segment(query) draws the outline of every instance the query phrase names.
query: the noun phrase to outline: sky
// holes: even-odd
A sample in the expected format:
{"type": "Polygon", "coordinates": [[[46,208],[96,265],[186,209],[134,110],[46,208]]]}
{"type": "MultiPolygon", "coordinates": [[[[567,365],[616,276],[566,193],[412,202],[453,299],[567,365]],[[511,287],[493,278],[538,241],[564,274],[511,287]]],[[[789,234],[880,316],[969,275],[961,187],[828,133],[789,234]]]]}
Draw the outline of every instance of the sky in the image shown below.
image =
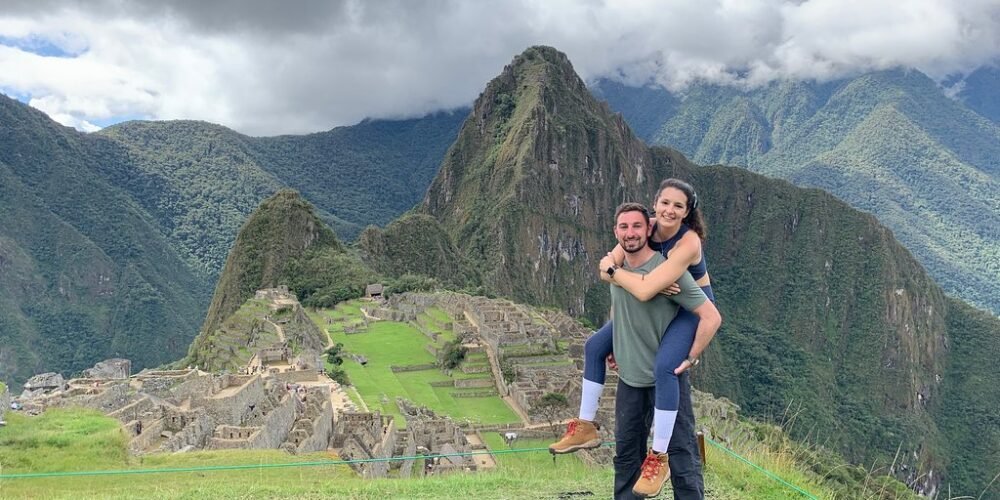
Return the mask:
{"type": "Polygon", "coordinates": [[[404,118],[469,105],[513,57],[532,45],[550,45],[566,53],[585,82],[606,77],[634,85],[658,85],[678,92],[694,82],[706,81],[751,87],[779,79],[834,79],[873,70],[901,67],[917,69],[940,81],[1000,61],[1000,0],[604,0],[356,0],[283,2],[270,0],[92,0],[86,1],[4,0],[0,7],[0,92],[34,106],[61,123],[89,132],[128,119],[196,119],[221,124],[249,135],[303,134],[356,123],[365,118],[404,118]]]}

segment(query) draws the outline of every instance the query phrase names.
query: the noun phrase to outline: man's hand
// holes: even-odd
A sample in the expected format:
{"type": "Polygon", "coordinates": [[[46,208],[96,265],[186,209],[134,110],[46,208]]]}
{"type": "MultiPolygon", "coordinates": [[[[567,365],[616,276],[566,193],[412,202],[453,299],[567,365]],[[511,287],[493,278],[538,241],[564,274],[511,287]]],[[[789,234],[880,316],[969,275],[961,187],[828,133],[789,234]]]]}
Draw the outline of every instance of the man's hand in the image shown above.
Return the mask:
{"type": "Polygon", "coordinates": [[[618,367],[613,353],[608,355],[606,359],[608,366],[609,369],[617,371],[618,367]]]}
{"type": "Polygon", "coordinates": [[[679,285],[675,282],[667,287],[668,288],[663,289],[660,293],[668,296],[676,295],[680,293],[681,289],[679,285]]]}

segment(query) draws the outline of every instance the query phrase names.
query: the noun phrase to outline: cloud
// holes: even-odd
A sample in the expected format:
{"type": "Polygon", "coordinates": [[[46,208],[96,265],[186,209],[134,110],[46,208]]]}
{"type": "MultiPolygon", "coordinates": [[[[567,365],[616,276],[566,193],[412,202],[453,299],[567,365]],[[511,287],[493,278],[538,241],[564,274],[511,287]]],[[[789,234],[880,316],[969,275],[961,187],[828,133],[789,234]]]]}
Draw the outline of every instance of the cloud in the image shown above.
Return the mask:
{"type": "Polygon", "coordinates": [[[581,1],[564,0],[495,2],[394,0],[307,1],[291,3],[234,0],[157,2],[9,0],[0,11],[0,88],[31,96],[31,103],[69,126],[108,122],[119,116],[208,120],[253,135],[311,132],[354,123],[366,117],[405,117],[469,104],[514,55],[535,44],[551,45],[567,53],[583,78],[611,77],[634,84],[655,83],[677,90],[697,80],[752,86],[779,78],[826,79],[895,66],[914,67],[938,79],[996,61],[1000,50],[1000,7],[995,0],[906,0],[819,0],[783,2],[773,0],[581,1]]]}

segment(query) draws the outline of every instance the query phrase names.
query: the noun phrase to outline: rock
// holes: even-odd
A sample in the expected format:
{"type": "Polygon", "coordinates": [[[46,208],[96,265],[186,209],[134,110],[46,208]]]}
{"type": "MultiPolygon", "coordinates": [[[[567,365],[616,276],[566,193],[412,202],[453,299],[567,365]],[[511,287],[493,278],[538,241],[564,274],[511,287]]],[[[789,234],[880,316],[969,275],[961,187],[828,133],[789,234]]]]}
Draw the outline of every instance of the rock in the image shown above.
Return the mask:
{"type": "Polygon", "coordinates": [[[21,397],[24,399],[30,399],[65,387],[66,383],[61,374],[50,372],[32,376],[24,385],[24,390],[21,397]]]}
{"type": "Polygon", "coordinates": [[[129,377],[131,373],[131,363],[129,359],[113,358],[99,362],[89,369],[83,371],[83,378],[112,379],[125,379],[129,377]]]}

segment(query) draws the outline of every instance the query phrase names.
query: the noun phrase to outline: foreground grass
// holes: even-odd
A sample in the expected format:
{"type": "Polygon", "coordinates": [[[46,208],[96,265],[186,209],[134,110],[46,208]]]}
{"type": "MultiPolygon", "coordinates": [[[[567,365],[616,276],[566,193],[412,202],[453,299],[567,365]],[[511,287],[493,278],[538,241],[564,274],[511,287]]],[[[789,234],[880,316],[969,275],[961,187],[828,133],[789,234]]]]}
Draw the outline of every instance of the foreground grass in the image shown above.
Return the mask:
{"type": "MultiPolygon", "coordinates": [[[[572,454],[552,458],[544,449],[551,440],[518,440],[512,449],[505,445],[499,433],[483,433],[484,442],[496,452],[497,468],[478,473],[435,476],[425,478],[364,480],[344,465],[300,465],[283,468],[279,465],[324,462],[338,459],[323,452],[296,456],[275,450],[226,450],[130,457],[125,453],[126,439],[118,422],[89,410],[52,410],[34,419],[14,413],[8,426],[0,429],[0,474],[72,471],[119,471],[128,473],[86,476],[0,479],[0,498],[420,498],[446,498],[469,497],[484,499],[610,497],[613,481],[612,468],[588,466],[572,454]],[[211,470],[217,467],[237,465],[263,466],[241,470],[211,470]],[[202,469],[167,472],[163,469],[202,469]]],[[[808,498],[710,445],[705,478],[708,499],[808,498]]],[[[810,474],[789,457],[762,447],[740,453],[818,498],[876,498],[872,493],[858,496],[834,493],[824,485],[822,479],[810,474]]],[[[662,498],[671,498],[668,490],[662,498]]]]}

